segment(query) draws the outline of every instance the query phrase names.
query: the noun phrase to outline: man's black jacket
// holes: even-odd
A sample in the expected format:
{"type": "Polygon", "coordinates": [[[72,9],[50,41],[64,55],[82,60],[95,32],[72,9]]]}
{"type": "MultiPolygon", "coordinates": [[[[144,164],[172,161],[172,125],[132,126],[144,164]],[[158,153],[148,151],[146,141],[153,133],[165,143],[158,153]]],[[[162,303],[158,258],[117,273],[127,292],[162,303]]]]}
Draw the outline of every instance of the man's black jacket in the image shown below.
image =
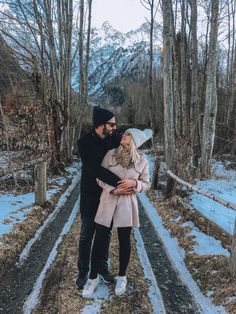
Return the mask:
{"type": "Polygon", "coordinates": [[[95,217],[99,202],[102,189],[97,185],[96,178],[100,179],[106,183],[115,187],[120,178],[110,171],[100,166],[107,151],[111,149],[119,146],[120,141],[121,137],[117,134],[114,134],[102,140],[94,131],[81,137],[78,141],[78,149],[82,162],[81,186],[80,205],[80,210],[81,214],[88,216],[95,217]]]}

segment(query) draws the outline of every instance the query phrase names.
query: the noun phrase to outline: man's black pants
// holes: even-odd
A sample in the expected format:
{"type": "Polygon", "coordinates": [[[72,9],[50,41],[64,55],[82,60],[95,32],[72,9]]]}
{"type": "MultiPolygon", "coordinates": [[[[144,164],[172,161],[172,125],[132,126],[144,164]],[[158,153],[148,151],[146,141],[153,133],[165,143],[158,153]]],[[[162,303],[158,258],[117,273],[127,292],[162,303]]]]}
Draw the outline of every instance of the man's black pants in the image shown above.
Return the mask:
{"type": "MultiPolygon", "coordinates": [[[[89,216],[81,215],[81,228],[80,232],[79,249],[78,268],[79,272],[79,276],[83,277],[85,275],[89,272],[90,256],[92,243],[95,231],[95,225],[94,218],[89,216]]],[[[108,237],[106,237],[104,244],[105,249],[104,250],[103,256],[100,263],[98,272],[103,273],[107,271],[108,269],[108,261],[109,247],[111,235],[111,231],[108,237]]]]}

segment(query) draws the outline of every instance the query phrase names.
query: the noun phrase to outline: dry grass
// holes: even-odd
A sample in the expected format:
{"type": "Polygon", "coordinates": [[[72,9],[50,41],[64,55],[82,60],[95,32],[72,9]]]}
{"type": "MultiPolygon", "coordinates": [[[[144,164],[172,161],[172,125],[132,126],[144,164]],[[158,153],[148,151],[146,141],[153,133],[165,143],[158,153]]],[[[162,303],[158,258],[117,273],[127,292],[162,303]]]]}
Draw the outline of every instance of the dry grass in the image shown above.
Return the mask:
{"type": "MultiPolygon", "coordinates": [[[[79,231],[80,219],[77,217],[70,232],[65,238],[59,250],[57,258],[51,269],[50,269],[42,287],[40,303],[33,313],[38,314],[45,313],[49,314],[58,313],[62,314],[67,313],[80,313],[86,304],[95,302],[91,299],[90,301],[82,299],[79,292],[75,286],[75,281],[77,274],[77,263],[79,239],[79,231]]],[[[104,314],[121,313],[138,313],[142,314],[153,313],[148,295],[148,283],[145,281],[143,272],[135,247],[135,241],[132,236],[132,253],[129,266],[127,273],[128,281],[128,288],[126,294],[118,298],[111,291],[110,300],[102,300],[100,313],[104,314]]],[[[114,229],[113,232],[110,249],[111,267],[111,272],[115,274],[118,270],[118,243],[116,231],[114,229]]],[[[114,288],[114,284],[112,284],[110,289],[114,288]]]]}
{"type": "MultiPolygon", "coordinates": [[[[27,214],[24,220],[14,224],[13,229],[10,233],[5,234],[1,237],[0,254],[0,262],[1,266],[0,271],[0,279],[5,272],[13,265],[14,265],[19,255],[29,240],[33,237],[35,233],[43,223],[47,217],[53,210],[60,196],[64,191],[66,187],[64,187],[61,191],[54,195],[50,202],[43,208],[39,206],[32,206],[27,214]]],[[[23,211],[23,209],[20,210],[23,211]]]]}
{"type": "Polygon", "coordinates": [[[236,314],[236,280],[229,274],[228,257],[220,255],[198,256],[193,251],[193,247],[196,242],[194,237],[188,234],[191,229],[188,227],[183,227],[182,224],[188,220],[189,220],[179,206],[174,206],[172,200],[163,200],[158,203],[154,193],[151,190],[148,195],[158,213],[162,218],[164,226],[169,230],[172,236],[178,238],[179,244],[185,251],[185,262],[187,267],[203,293],[206,295],[211,295],[212,301],[217,305],[224,305],[227,311],[232,314],[236,314]],[[174,220],[177,218],[178,216],[178,220],[174,220]]]}

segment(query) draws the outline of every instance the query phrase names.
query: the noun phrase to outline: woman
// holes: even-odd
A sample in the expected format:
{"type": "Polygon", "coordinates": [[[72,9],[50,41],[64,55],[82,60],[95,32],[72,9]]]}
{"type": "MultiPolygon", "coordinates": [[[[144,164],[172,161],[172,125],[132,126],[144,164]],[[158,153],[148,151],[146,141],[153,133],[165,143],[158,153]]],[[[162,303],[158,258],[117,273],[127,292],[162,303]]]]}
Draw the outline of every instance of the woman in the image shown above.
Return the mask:
{"type": "Polygon", "coordinates": [[[138,206],[136,194],[126,195],[120,194],[120,190],[124,181],[136,192],[146,192],[150,187],[148,169],[148,163],[144,154],[137,149],[151,137],[150,130],[146,130],[142,131],[138,129],[132,128],[127,130],[122,137],[120,146],[107,152],[103,160],[102,166],[110,170],[118,176],[124,178],[117,189],[97,179],[98,184],[103,188],[97,213],[95,218],[96,226],[96,231],[92,251],[90,275],[81,295],[85,298],[90,298],[94,292],[99,283],[98,268],[99,262],[104,255],[105,243],[110,231],[113,226],[118,228],[119,248],[119,274],[116,279],[115,295],[122,295],[126,290],[127,281],[126,274],[126,270],[129,262],[131,246],[130,241],[131,227],[139,227],[139,223],[138,206]]]}

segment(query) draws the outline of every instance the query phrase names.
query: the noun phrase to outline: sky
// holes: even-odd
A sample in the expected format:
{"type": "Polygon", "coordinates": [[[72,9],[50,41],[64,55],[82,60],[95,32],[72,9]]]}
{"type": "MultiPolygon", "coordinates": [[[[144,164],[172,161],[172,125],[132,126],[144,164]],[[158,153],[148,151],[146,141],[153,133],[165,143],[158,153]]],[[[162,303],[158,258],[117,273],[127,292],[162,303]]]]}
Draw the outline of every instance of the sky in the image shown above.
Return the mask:
{"type": "Polygon", "coordinates": [[[145,21],[145,16],[148,17],[149,13],[141,4],[139,0],[93,0],[92,15],[92,27],[100,27],[103,22],[107,21],[117,30],[125,33],[131,30],[136,29],[142,25],[145,21]]]}

